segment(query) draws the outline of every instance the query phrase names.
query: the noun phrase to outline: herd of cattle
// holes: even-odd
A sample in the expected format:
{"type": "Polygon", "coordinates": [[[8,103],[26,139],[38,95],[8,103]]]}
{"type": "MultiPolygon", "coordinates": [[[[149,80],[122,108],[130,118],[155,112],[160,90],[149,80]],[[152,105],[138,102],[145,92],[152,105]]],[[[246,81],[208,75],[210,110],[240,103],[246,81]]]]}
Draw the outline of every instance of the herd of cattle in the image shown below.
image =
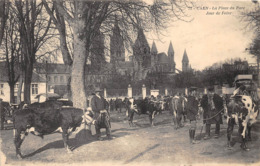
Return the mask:
{"type": "MultiPolygon", "coordinates": [[[[73,107],[73,102],[65,101],[50,100],[43,103],[34,103],[30,105],[24,106],[21,104],[16,108],[12,108],[8,103],[2,102],[3,111],[4,111],[6,115],[12,116],[14,128],[14,142],[16,149],[16,153],[19,158],[23,157],[20,150],[21,145],[25,137],[29,133],[42,137],[45,135],[57,132],[61,132],[65,148],[70,153],[70,149],[67,143],[70,133],[76,130],[76,128],[80,126],[84,123],[90,125],[93,121],[93,112],[88,109],[84,110],[73,107]]],[[[183,96],[166,96],[162,98],[147,97],[144,99],[140,98],[136,99],[131,98],[119,99],[113,99],[107,100],[107,107],[110,112],[115,111],[122,112],[123,107],[126,111],[126,115],[129,121],[129,126],[134,126],[133,122],[134,114],[145,114],[149,116],[150,124],[152,127],[155,115],[160,114],[164,111],[170,111],[172,115],[175,129],[182,127],[182,118],[185,122],[187,112],[185,107],[187,102],[187,98],[183,96]]],[[[246,115],[243,111],[243,117],[238,110],[235,114],[237,114],[236,118],[240,118],[243,122],[241,123],[246,131],[247,125],[252,125],[255,121],[258,114],[258,109],[249,98],[242,98],[241,99],[246,110],[246,115]],[[251,103],[250,107],[247,105],[251,103]]],[[[234,118],[234,107],[228,106],[227,118],[234,118]],[[230,115],[228,112],[233,112],[230,115]]]]}

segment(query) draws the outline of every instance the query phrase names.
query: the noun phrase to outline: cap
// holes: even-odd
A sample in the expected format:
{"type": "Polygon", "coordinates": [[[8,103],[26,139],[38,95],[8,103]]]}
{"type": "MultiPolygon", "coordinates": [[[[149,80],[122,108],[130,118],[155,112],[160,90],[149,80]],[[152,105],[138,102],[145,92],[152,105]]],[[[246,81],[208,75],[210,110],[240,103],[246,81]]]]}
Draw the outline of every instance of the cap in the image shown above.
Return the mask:
{"type": "Polygon", "coordinates": [[[101,92],[103,90],[99,88],[99,87],[95,89],[95,92],[101,92]]]}

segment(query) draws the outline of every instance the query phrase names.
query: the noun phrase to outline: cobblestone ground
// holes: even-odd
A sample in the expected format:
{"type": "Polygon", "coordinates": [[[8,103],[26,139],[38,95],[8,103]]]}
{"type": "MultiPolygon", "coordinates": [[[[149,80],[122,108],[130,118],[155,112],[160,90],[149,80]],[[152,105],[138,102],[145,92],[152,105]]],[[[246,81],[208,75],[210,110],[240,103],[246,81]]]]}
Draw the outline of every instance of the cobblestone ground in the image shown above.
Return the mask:
{"type": "MultiPolygon", "coordinates": [[[[1,157],[2,162],[6,158],[6,165],[34,165],[38,164],[49,165],[108,165],[120,165],[124,164],[131,165],[195,165],[224,164],[259,165],[260,159],[260,151],[259,149],[260,143],[259,139],[260,133],[259,129],[260,125],[260,120],[255,124],[252,130],[252,140],[247,144],[251,150],[248,152],[240,150],[240,141],[237,132],[238,126],[234,130],[233,143],[234,145],[232,150],[226,149],[226,133],[227,125],[225,120],[221,128],[221,133],[220,138],[216,139],[212,138],[208,140],[201,139],[204,135],[204,127],[201,134],[202,124],[202,120],[199,121],[196,133],[197,139],[201,141],[197,144],[191,145],[188,138],[189,123],[187,122],[184,127],[177,130],[173,128],[172,117],[168,111],[155,117],[155,127],[150,127],[148,116],[144,115],[134,117],[136,126],[131,128],[125,118],[125,112],[119,113],[113,112],[111,116],[112,126],[112,132],[113,140],[96,141],[95,136],[89,136],[85,141],[79,141],[81,136],[80,132],[71,136],[69,143],[73,148],[73,153],[69,154],[64,150],[62,139],[60,134],[53,134],[45,136],[44,139],[29,134],[22,145],[21,151],[27,157],[21,160],[17,159],[15,155],[15,150],[13,140],[12,130],[5,130],[1,131],[1,136],[2,142],[1,149],[3,153],[1,157]]],[[[211,132],[213,136],[214,125],[211,132]]],[[[105,138],[105,130],[102,130],[105,138]]]]}

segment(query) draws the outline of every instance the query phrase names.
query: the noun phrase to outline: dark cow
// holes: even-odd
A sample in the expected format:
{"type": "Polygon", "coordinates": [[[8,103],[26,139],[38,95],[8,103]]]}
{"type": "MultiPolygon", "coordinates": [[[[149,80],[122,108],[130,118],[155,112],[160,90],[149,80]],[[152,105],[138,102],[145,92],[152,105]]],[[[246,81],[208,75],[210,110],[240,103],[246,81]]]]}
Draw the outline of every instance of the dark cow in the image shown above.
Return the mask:
{"type": "Polygon", "coordinates": [[[56,132],[62,132],[62,136],[66,150],[71,153],[71,151],[67,143],[70,133],[76,130],[76,128],[80,126],[84,121],[85,119],[87,123],[93,122],[89,112],[87,112],[84,114],[82,109],[71,107],[62,107],[62,102],[52,101],[47,101],[43,103],[36,103],[29,105],[25,108],[15,112],[13,117],[14,121],[14,142],[16,149],[16,154],[19,158],[23,157],[20,150],[21,145],[25,137],[29,132],[33,134],[42,138],[45,135],[50,134],[56,132]]]}
{"type": "Polygon", "coordinates": [[[134,113],[136,113],[140,115],[143,114],[147,114],[149,117],[151,127],[152,126],[154,126],[153,120],[156,114],[163,110],[164,102],[160,102],[152,101],[148,98],[135,100],[131,98],[127,102],[127,108],[129,120],[129,125],[132,126],[133,126],[133,121],[134,113]]]}
{"type": "Polygon", "coordinates": [[[121,114],[122,110],[122,109],[124,105],[124,104],[122,99],[117,98],[115,101],[115,107],[116,111],[120,112],[121,114]]]}
{"type": "Polygon", "coordinates": [[[169,111],[170,111],[171,105],[171,97],[170,96],[166,96],[164,99],[164,110],[169,111]]]}
{"type": "Polygon", "coordinates": [[[6,115],[10,117],[11,117],[13,112],[12,111],[12,110],[11,106],[9,102],[6,102],[2,101],[2,106],[4,110],[5,114],[6,115]]]}
{"type": "Polygon", "coordinates": [[[227,123],[228,121],[227,136],[228,141],[227,144],[228,148],[231,149],[231,138],[234,126],[236,123],[239,127],[239,134],[240,134],[242,138],[242,142],[240,146],[242,149],[248,151],[249,149],[246,144],[246,135],[250,140],[251,138],[251,125],[255,123],[257,118],[258,112],[259,111],[256,104],[252,101],[251,97],[249,96],[241,95],[243,96],[236,96],[233,98],[231,98],[231,100],[227,105],[227,123]]]}
{"type": "Polygon", "coordinates": [[[111,99],[110,99],[109,103],[110,111],[114,111],[115,109],[115,100],[111,99]]]}

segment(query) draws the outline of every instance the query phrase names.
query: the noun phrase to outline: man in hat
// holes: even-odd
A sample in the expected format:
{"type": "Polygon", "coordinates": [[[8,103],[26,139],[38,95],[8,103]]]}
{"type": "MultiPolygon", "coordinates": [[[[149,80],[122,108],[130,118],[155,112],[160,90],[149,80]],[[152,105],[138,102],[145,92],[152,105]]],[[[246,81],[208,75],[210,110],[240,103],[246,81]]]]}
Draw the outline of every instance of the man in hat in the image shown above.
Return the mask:
{"type": "Polygon", "coordinates": [[[234,97],[240,95],[244,95],[249,96],[250,95],[248,91],[246,90],[246,86],[242,84],[243,85],[238,85],[238,87],[233,93],[232,97],[234,97]]]}
{"type": "Polygon", "coordinates": [[[190,94],[187,99],[187,103],[186,107],[187,113],[187,119],[191,120],[190,121],[190,127],[189,132],[190,142],[191,144],[195,144],[198,143],[195,139],[195,135],[196,127],[198,112],[198,103],[199,105],[198,101],[195,96],[196,92],[197,89],[195,88],[191,88],[190,90],[190,94]]]}
{"type": "Polygon", "coordinates": [[[103,128],[107,129],[106,130],[107,138],[110,139],[111,139],[111,128],[109,114],[107,110],[108,110],[108,105],[106,101],[102,96],[101,94],[102,90],[100,88],[96,88],[95,93],[91,101],[91,106],[94,113],[94,119],[96,120],[95,125],[96,133],[98,140],[102,140],[101,135],[100,129],[103,128]]]}
{"type": "Polygon", "coordinates": [[[203,123],[206,124],[206,134],[204,138],[205,139],[209,139],[210,137],[210,132],[211,124],[216,124],[215,133],[215,138],[218,138],[220,133],[220,124],[223,124],[222,117],[223,112],[224,114],[224,104],[223,100],[218,94],[214,93],[214,89],[213,87],[209,87],[208,90],[207,94],[203,95],[202,99],[200,104],[204,111],[203,114],[203,123]]]}

